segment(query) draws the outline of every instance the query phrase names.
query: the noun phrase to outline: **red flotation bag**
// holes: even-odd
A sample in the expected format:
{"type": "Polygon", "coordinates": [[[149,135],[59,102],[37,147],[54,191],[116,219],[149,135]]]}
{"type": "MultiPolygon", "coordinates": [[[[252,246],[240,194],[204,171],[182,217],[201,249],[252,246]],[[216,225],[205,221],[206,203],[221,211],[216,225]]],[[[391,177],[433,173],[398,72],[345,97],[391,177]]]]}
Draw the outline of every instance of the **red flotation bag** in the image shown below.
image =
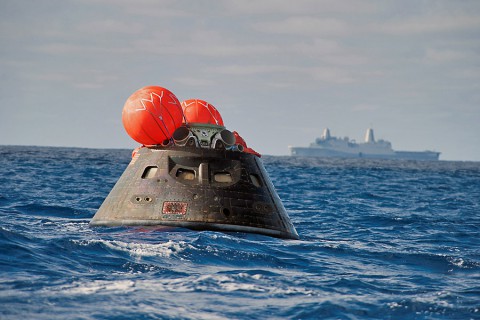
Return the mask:
{"type": "Polygon", "coordinates": [[[190,99],[182,102],[181,104],[185,118],[185,123],[199,123],[212,124],[222,126],[224,126],[223,120],[220,114],[216,108],[211,104],[203,100],[197,99],[190,99]]]}
{"type": "Polygon", "coordinates": [[[133,93],[127,100],[124,106],[122,114],[122,121],[125,129],[130,137],[141,144],[146,145],[154,145],[161,144],[170,139],[175,129],[182,125],[183,119],[183,112],[179,101],[175,95],[167,89],[157,86],[148,86],[140,89],[133,93]]]}

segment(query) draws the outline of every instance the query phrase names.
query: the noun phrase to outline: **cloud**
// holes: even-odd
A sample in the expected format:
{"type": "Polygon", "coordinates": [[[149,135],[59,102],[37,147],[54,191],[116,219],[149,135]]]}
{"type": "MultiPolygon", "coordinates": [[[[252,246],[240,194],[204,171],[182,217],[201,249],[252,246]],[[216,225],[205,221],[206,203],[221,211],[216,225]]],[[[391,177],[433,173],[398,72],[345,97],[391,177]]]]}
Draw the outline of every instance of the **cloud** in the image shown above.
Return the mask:
{"type": "Polygon", "coordinates": [[[83,45],[76,43],[52,42],[54,43],[47,43],[36,45],[30,46],[31,50],[35,52],[48,54],[55,55],[80,54],[91,53],[96,53],[105,52],[105,48],[89,45],[83,45]]]}
{"type": "Polygon", "coordinates": [[[39,83],[49,83],[55,86],[59,84],[67,84],[74,88],[87,89],[97,89],[109,86],[112,82],[116,82],[120,79],[118,76],[97,70],[90,69],[86,69],[73,73],[67,72],[45,71],[38,73],[30,71],[24,75],[26,79],[39,83]]]}
{"type": "Polygon", "coordinates": [[[289,1],[267,0],[243,0],[241,1],[227,1],[224,5],[230,14],[240,14],[263,15],[272,15],[283,14],[287,15],[312,14],[351,13],[353,9],[356,14],[363,14],[376,11],[378,6],[374,3],[361,2],[355,1],[320,0],[303,0],[289,1]]]}
{"type": "Polygon", "coordinates": [[[178,77],[174,79],[177,82],[184,85],[189,86],[195,87],[202,86],[211,86],[215,85],[215,82],[211,80],[200,77],[191,77],[184,76],[186,77],[178,77]]]}
{"type": "Polygon", "coordinates": [[[375,31],[381,33],[396,35],[416,35],[436,33],[444,33],[471,30],[477,33],[480,27],[480,19],[478,15],[462,14],[449,15],[445,13],[440,14],[433,14],[422,16],[404,17],[400,20],[385,22],[381,24],[375,24],[370,27],[370,31],[375,31]]]}
{"type": "Polygon", "coordinates": [[[218,57],[225,57],[250,56],[262,54],[267,54],[271,53],[275,51],[274,47],[270,45],[249,43],[244,44],[222,43],[215,43],[209,44],[203,43],[199,43],[195,48],[195,52],[188,52],[192,54],[197,54],[205,56],[218,57]]]}
{"type": "Polygon", "coordinates": [[[252,27],[256,30],[260,32],[278,34],[307,36],[311,36],[311,35],[319,37],[326,36],[338,36],[350,34],[355,31],[350,25],[340,19],[315,17],[311,16],[296,16],[290,17],[281,20],[271,21],[264,21],[252,24],[252,27]]]}
{"type": "Polygon", "coordinates": [[[248,77],[252,76],[268,75],[268,80],[261,80],[262,84],[266,84],[277,87],[283,87],[305,85],[312,81],[314,85],[319,82],[334,84],[346,84],[354,82],[363,77],[361,74],[356,75],[347,69],[343,68],[338,68],[326,66],[320,67],[321,66],[313,67],[307,66],[303,67],[280,65],[258,65],[238,64],[236,65],[227,65],[207,68],[206,73],[230,76],[248,77]]]}
{"type": "Polygon", "coordinates": [[[226,75],[237,76],[254,75],[270,73],[305,73],[304,69],[300,68],[289,67],[284,65],[244,65],[238,64],[236,65],[227,65],[215,67],[211,67],[206,70],[210,73],[222,74],[226,75]]]}
{"type": "Polygon", "coordinates": [[[142,52],[146,52],[161,55],[170,55],[168,54],[214,57],[223,57],[230,58],[242,56],[254,56],[268,54],[272,53],[276,51],[276,47],[269,44],[258,42],[245,42],[242,40],[233,41],[226,35],[218,31],[202,30],[197,30],[186,35],[171,34],[165,33],[152,35],[134,40],[131,46],[142,52]]]}
{"type": "Polygon", "coordinates": [[[286,48],[285,51],[296,54],[300,56],[312,58],[314,61],[330,65],[336,65],[351,66],[364,64],[369,61],[367,57],[357,52],[356,48],[352,48],[342,45],[339,41],[335,40],[320,38],[314,38],[311,41],[307,40],[303,41],[299,40],[298,42],[293,41],[291,45],[286,48]]]}
{"type": "MultiPolygon", "coordinates": [[[[453,72],[453,76],[458,79],[462,79],[466,80],[471,81],[470,87],[473,87],[477,92],[480,91],[480,67],[478,66],[470,66],[463,68],[459,68],[453,72]]],[[[475,94],[476,98],[477,96],[477,101],[479,101],[480,103],[480,99],[478,99],[479,95],[475,94]]]]}
{"type": "Polygon", "coordinates": [[[371,111],[375,111],[380,109],[379,106],[375,105],[367,104],[356,104],[358,105],[353,105],[351,108],[352,111],[359,112],[371,111]]]}
{"type": "Polygon", "coordinates": [[[476,58],[476,54],[462,50],[462,51],[451,49],[442,49],[426,48],[425,58],[427,62],[443,63],[456,61],[460,61],[471,60],[476,58]]]}
{"type": "Polygon", "coordinates": [[[201,8],[201,5],[193,3],[189,6],[185,7],[180,1],[170,0],[137,0],[133,1],[127,0],[78,0],[78,2],[83,4],[88,3],[97,9],[102,6],[105,9],[110,9],[114,8],[120,10],[128,17],[141,16],[152,18],[177,18],[190,16],[196,11],[192,8],[201,8]]]}
{"type": "Polygon", "coordinates": [[[132,35],[137,35],[143,33],[145,30],[145,26],[140,22],[129,22],[112,19],[103,19],[105,20],[100,20],[84,22],[81,23],[75,27],[76,32],[88,34],[94,34],[97,38],[99,34],[109,34],[132,35]]]}
{"type": "Polygon", "coordinates": [[[347,84],[352,83],[357,81],[357,77],[353,73],[346,69],[341,68],[327,67],[316,67],[308,70],[308,73],[311,74],[312,78],[315,80],[322,82],[336,84],[347,84]]]}

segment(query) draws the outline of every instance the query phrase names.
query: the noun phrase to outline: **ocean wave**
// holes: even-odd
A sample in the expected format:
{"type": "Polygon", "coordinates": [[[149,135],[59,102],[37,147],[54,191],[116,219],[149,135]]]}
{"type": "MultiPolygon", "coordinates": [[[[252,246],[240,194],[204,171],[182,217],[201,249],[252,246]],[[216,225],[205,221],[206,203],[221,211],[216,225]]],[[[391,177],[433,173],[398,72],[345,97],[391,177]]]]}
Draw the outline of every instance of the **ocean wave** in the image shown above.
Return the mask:
{"type": "Polygon", "coordinates": [[[131,280],[116,280],[112,281],[106,280],[94,280],[90,281],[84,282],[77,281],[73,283],[52,288],[44,291],[51,292],[55,292],[67,295],[80,295],[103,294],[121,293],[123,294],[133,292],[135,289],[135,282],[131,280]]]}
{"type": "MultiPolygon", "coordinates": [[[[85,240],[73,241],[81,246],[101,245],[111,250],[128,253],[132,257],[138,258],[145,257],[164,257],[179,256],[179,254],[188,249],[194,249],[194,247],[184,242],[180,242],[168,241],[164,243],[153,244],[149,243],[142,243],[126,242],[115,240],[107,240],[96,239],[92,240],[85,240]]],[[[178,258],[182,259],[184,258],[180,257],[178,258]]]]}

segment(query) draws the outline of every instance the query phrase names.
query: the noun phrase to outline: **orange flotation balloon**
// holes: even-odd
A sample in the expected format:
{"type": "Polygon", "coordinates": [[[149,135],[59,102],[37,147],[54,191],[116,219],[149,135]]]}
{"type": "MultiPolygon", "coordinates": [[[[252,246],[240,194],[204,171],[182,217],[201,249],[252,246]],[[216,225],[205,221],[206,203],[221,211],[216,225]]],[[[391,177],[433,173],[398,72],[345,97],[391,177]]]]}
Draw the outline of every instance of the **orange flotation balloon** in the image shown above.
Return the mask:
{"type": "Polygon", "coordinates": [[[199,123],[212,124],[222,126],[224,126],[223,120],[219,112],[214,106],[203,100],[197,99],[190,99],[184,101],[181,103],[185,117],[185,123],[199,123]]]}
{"type": "Polygon", "coordinates": [[[148,86],[140,89],[133,93],[127,100],[124,106],[122,114],[122,121],[125,129],[130,137],[141,144],[146,145],[151,145],[162,144],[165,140],[169,140],[176,129],[182,125],[183,119],[183,112],[179,101],[175,95],[167,89],[157,86],[148,86]]]}

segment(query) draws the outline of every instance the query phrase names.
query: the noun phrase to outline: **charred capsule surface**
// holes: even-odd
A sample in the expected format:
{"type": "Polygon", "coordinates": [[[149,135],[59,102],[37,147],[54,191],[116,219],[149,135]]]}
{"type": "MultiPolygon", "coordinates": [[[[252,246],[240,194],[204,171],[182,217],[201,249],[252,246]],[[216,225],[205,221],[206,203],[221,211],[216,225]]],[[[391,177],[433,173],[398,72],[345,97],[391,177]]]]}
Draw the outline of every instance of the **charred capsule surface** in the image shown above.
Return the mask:
{"type": "Polygon", "coordinates": [[[168,148],[142,148],[134,157],[90,223],[93,226],[120,226],[159,225],[190,228],[196,230],[211,230],[249,232],[290,239],[298,239],[298,235],[289,218],[265,170],[261,159],[251,154],[226,150],[208,149],[193,147],[170,147],[168,148]]]}

